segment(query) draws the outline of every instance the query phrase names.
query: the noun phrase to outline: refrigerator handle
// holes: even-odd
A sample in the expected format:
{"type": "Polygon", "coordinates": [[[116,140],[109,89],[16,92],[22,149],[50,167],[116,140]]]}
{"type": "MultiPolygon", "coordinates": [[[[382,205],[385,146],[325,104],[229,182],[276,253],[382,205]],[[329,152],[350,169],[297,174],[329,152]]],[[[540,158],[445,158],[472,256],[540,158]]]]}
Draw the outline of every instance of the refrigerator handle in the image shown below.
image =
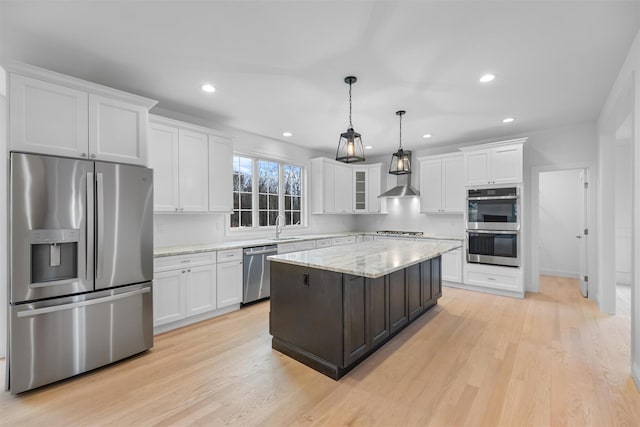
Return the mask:
{"type": "Polygon", "coordinates": [[[104,238],[104,183],[103,181],[104,173],[96,173],[97,192],[96,197],[96,232],[97,236],[96,249],[96,278],[100,278],[102,276],[104,260],[104,252],[103,248],[104,238]]]}
{"type": "Polygon", "coordinates": [[[86,256],[85,264],[86,274],[86,280],[93,283],[94,250],[94,195],[95,189],[94,176],[94,172],[88,172],[86,179],[86,203],[87,219],[86,242],[85,254],[86,256]]]}

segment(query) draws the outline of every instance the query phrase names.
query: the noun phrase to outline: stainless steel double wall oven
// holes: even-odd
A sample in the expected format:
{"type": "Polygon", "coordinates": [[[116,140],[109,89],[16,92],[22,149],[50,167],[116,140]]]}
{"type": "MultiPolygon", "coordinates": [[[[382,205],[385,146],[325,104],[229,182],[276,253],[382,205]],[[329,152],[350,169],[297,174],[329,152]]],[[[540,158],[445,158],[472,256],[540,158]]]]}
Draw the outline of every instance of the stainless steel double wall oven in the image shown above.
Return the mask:
{"type": "Polygon", "coordinates": [[[520,266],[520,193],[518,187],[471,189],[467,190],[467,262],[476,263],[517,267],[520,266]]]}
{"type": "Polygon", "coordinates": [[[143,167],[19,153],[11,153],[10,249],[9,344],[7,371],[8,388],[15,394],[90,370],[149,349],[153,344],[151,281],[153,277],[153,202],[152,171],[143,167]]]}

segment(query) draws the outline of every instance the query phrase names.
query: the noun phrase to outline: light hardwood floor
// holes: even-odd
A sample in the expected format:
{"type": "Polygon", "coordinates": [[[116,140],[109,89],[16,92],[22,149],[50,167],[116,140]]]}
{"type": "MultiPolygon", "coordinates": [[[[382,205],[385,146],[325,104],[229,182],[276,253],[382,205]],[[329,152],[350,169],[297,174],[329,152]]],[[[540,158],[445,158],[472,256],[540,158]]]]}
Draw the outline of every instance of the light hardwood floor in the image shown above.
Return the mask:
{"type": "Polygon", "coordinates": [[[438,305],[339,381],[330,379],[271,349],[268,331],[268,301],[231,314],[156,337],[155,347],[148,353],[115,365],[16,397],[5,392],[0,397],[0,425],[275,425],[318,425],[521,426],[640,426],[640,396],[629,374],[630,319],[600,314],[594,304],[579,295],[577,282],[567,279],[544,277],[539,294],[529,294],[522,300],[446,288],[438,305]]]}

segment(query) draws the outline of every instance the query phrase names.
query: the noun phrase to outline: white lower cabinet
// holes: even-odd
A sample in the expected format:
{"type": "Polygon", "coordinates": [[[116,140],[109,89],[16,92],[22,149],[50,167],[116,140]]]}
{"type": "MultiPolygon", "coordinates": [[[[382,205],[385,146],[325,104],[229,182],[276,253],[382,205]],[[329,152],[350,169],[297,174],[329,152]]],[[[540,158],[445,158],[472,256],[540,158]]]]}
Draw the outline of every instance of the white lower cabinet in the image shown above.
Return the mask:
{"type": "Polygon", "coordinates": [[[154,263],[154,281],[153,290],[154,312],[154,327],[157,333],[169,330],[228,312],[233,304],[239,307],[242,297],[242,248],[225,251],[216,251],[187,255],[180,255],[155,258],[154,263]]]}
{"type": "Polygon", "coordinates": [[[484,288],[495,291],[494,293],[520,297],[524,297],[523,275],[521,268],[506,267],[476,264],[466,264],[464,271],[465,279],[463,284],[484,288]]]}
{"type": "Polygon", "coordinates": [[[234,250],[218,251],[217,278],[217,307],[220,308],[242,303],[242,297],[243,268],[242,257],[242,249],[232,249],[234,250]]]}
{"type": "Polygon", "coordinates": [[[332,239],[332,246],[335,246],[344,245],[356,243],[356,235],[351,235],[353,236],[336,237],[332,239]]]}
{"type": "Polygon", "coordinates": [[[442,255],[442,280],[449,282],[462,283],[462,248],[459,248],[452,251],[446,253],[442,255]]]}

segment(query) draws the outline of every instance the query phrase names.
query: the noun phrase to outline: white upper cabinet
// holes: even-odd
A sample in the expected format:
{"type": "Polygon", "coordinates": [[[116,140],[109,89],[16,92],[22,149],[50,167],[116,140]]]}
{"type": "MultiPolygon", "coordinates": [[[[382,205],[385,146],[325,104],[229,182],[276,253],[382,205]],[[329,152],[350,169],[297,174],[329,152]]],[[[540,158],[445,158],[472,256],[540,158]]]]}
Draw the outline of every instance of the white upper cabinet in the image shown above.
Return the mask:
{"type": "Polygon", "coordinates": [[[10,78],[9,104],[10,108],[10,149],[15,150],[73,157],[88,157],[88,94],[85,92],[14,74],[10,78]]]}
{"type": "Polygon", "coordinates": [[[209,191],[208,184],[209,180],[208,171],[209,154],[208,137],[206,134],[183,129],[179,129],[179,154],[178,158],[180,211],[199,212],[207,212],[209,209],[209,191]]]}
{"type": "Polygon", "coordinates": [[[232,140],[219,135],[214,135],[211,130],[190,124],[152,115],[149,125],[149,147],[150,165],[154,170],[154,212],[230,212],[232,200],[232,140]]]}
{"type": "Polygon", "coordinates": [[[177,128],[155,123],[149,123],[149,165],[153,168],[154,190],[154,211],[176,211],[179,207],[179,173],[178,168],[179,144],[179,137],[177,128]]]}
{"type": "Polygon", "coordinates": [[[326,158],[311,159],[311,208],[313,214],[344,214],[380,212],[380,203],[377,197],[380,193],[380,164],[370,165],[351,165],[342,163],[326,158]]]}
{"type": "Polygon", "coordinates": [[[461,154],[457,153],[454,154],[428,157],[420,159],[420,181],[421,203],[421,211],[427,213],[463,213],[464,209],[464,180],[462,172],[463,168],[463,159],[461,154]]]}
{"type": "Polygon", "coordinates": [[[462,148],[464,160],[465,186],[504,184],[517,184],[522,182],[523,158],[523,144],[527,138],[523,138],[501,142],[462,148]]]}
{"type": "Polygon", "coordinates": [[[147,133],[148,111],[145,107],[102,96],[89,94],[89,148],[90,158],[122,163],[144,165],[148,165],[147,140],[147,133]]]}
{"type": "Polygon", "coordinates": [[[232,211],[233,170],[232,164],[233,160],[233,148],[231,139],[213,135],[209,135],[209,211],[214,212],[223,212],[227,213],[232,211]]]}
{"type": "Polygon", "coordinates": [[[9,146],[11,150],[141,165],[147,165],[147,129],[148,111],[156,102],[148,99],[31,66],[14,64],[9,67],[9,146]]]}

